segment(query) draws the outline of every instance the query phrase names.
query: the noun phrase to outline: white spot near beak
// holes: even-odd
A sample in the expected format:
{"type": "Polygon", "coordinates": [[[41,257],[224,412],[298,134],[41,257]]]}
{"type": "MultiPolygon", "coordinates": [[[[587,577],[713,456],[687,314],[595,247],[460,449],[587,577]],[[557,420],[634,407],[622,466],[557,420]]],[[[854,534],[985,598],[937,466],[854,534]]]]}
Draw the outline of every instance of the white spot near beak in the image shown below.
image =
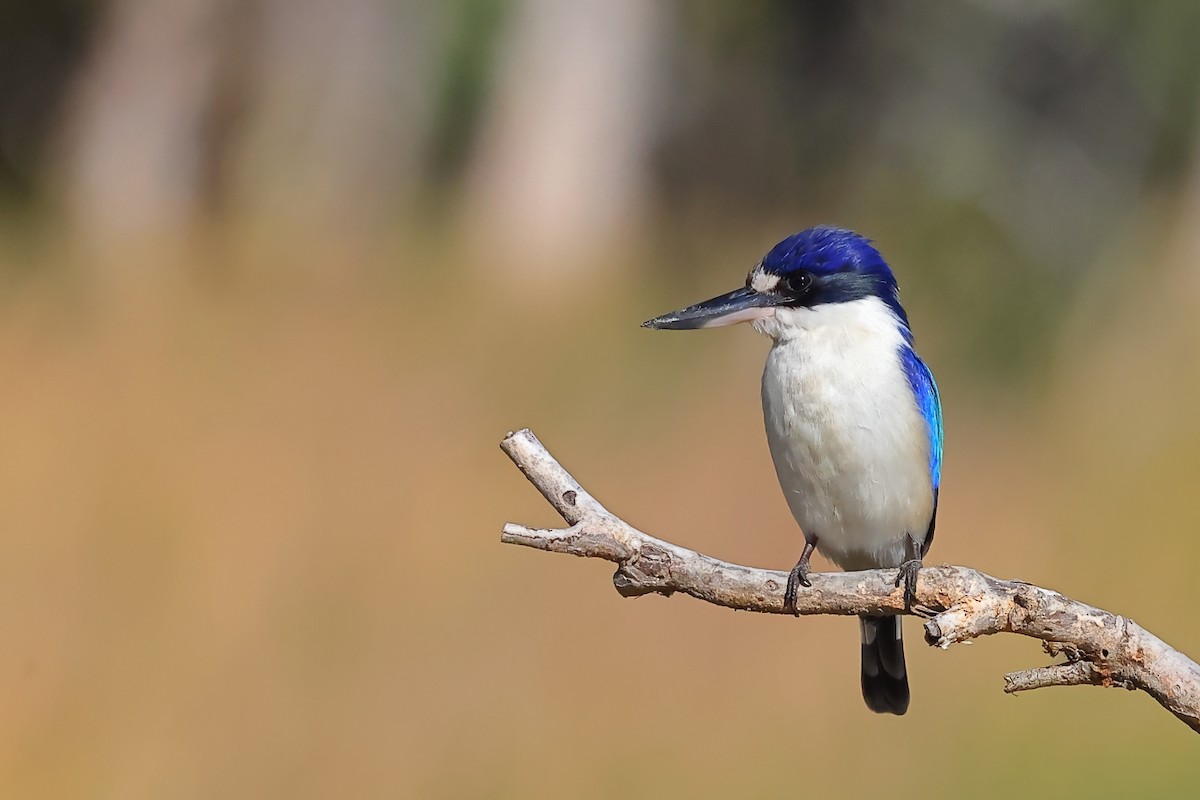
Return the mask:
{"type": "Polygon", "coordinates": [[[751,272],[749,284],[755,291],[764,294],[772,292],[777,286],[780,280],[779,276],[771,274],[765,272],[760,265],[751,272]]]}

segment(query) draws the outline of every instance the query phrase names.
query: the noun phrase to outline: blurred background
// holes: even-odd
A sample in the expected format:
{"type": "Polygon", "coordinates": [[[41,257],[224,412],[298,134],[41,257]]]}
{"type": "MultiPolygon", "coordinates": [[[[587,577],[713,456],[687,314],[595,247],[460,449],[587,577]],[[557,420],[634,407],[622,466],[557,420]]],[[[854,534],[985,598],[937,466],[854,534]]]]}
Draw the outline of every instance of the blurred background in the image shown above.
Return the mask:
{"type": "Polygon", "coordinates": [[[914,704],[904,719],[871,716],[859,699],[857,630],[851,619],[767,619],[680,598],[621,600],[610,586],[611,566],[499,545],[502,522],[560,522],[496,447],[507,430],[528,425],[608,507],[649,532],[729,560],[785,569],[801,543],[778,489],[762,433],[757,383],[767,342],[746,329],[672,336],[639,329],[641,319],[732,288],[780,237],[821,222],[871,235],[899,274],[921,351],[940,379],[947,431],[940,528],[931,558],[1043,584],[1132,617],[1184,651],[1200,655],[1195,576],[1200,530],[1200,5],[1188,2],[860,2],[556,0],[45,0],[0,5],[0,692],[0,782],[7,796],[52,798],[371,797],[447,798],[865,796],[1181,796],[1200,780],[1194,735],[1144,695],[1079,687],[1003,696],[1002,673],[1047,662],[1036,643],[1005,636],[936,653],[907,624],[914,704]]]}

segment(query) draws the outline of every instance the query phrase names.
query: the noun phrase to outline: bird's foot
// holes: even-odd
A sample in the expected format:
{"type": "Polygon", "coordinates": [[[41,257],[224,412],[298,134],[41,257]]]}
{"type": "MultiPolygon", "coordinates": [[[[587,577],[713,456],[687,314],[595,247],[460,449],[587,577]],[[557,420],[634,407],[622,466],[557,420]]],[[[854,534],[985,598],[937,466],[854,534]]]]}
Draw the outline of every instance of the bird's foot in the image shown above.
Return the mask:
{"type": "Polygon", "coordinates": [[[918,558],[905,560],[899,568],[895,583],[897,587],[904,585],[904,602],[906,610],[912,610],[916,600],[917,580],[919,571],[922,566],[922,561],[918,558]]]}
{"type": "Polygon", "coordinates": [[[811,587],[811,583],[808,579],[809,568],[807,562],[798,562],[789,573],[784,600],[784,612],[799,616],[797,601],[799,586],[811,587]]]}
{"type": "Polygon", "coordinates": [[[797,601],[799,586],[802,585],[807,588],[812,585],[808,578],[810,557],[815,547],[815,543],[806,541],[805,547],[799,560],[789,573],[784,598],[784,612],[799,616],[797,601]]]}
{"type": "Polygon", "coordinates": [[[912,611],[916,600],[916,595],[918,574],[922,565],[923,547],[910,535],[906,535],[905,540],[906,560],[900,565],[895,584],[898,588],[903,582],[904,588],[904,602],[906,610],[912,611]]]}

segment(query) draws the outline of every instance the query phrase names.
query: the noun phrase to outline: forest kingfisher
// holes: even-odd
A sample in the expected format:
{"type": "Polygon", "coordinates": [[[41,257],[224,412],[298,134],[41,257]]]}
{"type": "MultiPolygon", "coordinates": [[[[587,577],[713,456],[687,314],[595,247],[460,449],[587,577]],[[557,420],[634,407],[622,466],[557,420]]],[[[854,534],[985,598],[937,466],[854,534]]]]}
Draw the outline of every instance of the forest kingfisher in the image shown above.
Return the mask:
{"type": "MultiPolygon", "coordinates": [[[[914,351],[908,318],[899,301],[897,280],[878,250],[863,235],[822,225],[781,240],[749,273],[745,287],[642,323],[647,328],[683,330],[724,326],[746,321],[772,341],[762,377],[762,399],[769,450],[788,505],[806,540],[802,555],[788,576],[784,608],[795,613],[799,585],[808,586],[809,561],[814,548],[845,570],[899,568],[896,585],[904,584],[906,605],[914,601],[918,571],[934,537],[942,453],[942,421],[939,394],[931,372],[914,351]]],[[[910,702],[900,616],[864,616],[860,618],[862,650],[861,689],[867,705],[873,712],[904,714],[910,702]]]]}

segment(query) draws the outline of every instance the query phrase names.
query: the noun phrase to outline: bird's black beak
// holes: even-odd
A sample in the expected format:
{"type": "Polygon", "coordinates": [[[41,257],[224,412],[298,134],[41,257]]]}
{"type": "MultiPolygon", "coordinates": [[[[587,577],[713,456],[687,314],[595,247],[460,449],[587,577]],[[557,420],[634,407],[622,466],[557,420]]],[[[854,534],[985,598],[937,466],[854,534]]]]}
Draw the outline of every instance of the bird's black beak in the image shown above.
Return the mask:
{"type": "Polygon", "coordinates": [[[774,315],[774,308],[781,301],[777,295],[757,292],[747,286],[674,312],[668,313],[643,322],[642,327],[654,329],[685,330],[726,326],[738,323],[768,318],[774,315]]]}

